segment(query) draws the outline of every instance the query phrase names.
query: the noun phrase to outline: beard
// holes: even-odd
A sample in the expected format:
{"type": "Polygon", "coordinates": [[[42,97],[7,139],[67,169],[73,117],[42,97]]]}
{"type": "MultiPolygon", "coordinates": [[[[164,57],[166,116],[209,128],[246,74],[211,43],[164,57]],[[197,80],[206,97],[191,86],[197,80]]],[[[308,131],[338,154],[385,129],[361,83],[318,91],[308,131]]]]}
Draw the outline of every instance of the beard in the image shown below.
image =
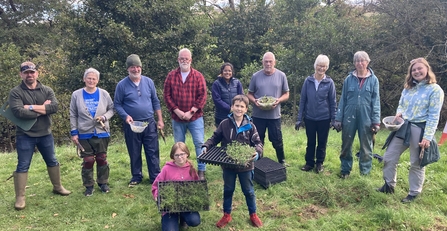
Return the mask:
{"type": "Polygon", "coordinates": [[[129,72],[128,73],[130,78],[135,79],[137,79],[141,77],[141,73],[134,73],[136,74],[129,72]]]}
{"type": "Polygon", "coordinates": [[[179,63],[179,65],[181,69],[182,72],[186,72],[190,71],[190,64],[188,63],[179,63]]]}

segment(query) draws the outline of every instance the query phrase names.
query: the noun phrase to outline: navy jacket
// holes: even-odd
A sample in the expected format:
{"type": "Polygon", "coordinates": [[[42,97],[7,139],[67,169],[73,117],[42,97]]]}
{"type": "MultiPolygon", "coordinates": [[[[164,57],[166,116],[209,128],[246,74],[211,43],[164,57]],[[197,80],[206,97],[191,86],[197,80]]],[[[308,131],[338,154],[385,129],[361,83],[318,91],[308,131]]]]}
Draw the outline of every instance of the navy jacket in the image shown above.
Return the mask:
{"type": "Polygon", "coordinates": [[[232,103],[231,102],[236,95],[243,94],[243,90],[241,82],[237,78],[232,77],[228,85],[223,77],[219,77],[214,82],[212,86],[212,95],[213,101],[215,105],[215,117],[222,120],[228,117],[232,103]]]}
{"type": "Polygon", "coordinates": [[[297,121],[303,121],[304,118],[315,121],[328,120],[326,119],[334,120],[336,112],[336,98],[335,85],[331,77],[327,76],[320,83],[317,90],[315,88],[315,79],[313,75],[306,77],[301,92],[301,96],[300,100],[298,117],[297,121]]]}

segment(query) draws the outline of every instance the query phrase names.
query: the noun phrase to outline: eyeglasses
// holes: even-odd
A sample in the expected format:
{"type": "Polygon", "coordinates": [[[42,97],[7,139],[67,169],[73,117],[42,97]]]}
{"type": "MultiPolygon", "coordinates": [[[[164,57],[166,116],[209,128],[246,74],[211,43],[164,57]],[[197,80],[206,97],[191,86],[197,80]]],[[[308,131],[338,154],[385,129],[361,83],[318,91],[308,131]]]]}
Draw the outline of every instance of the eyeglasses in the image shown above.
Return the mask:
{"type": "Polygon", "coordinates": [[[325,65],[318,65],[315,67],[320,68],[327,68],[327,66],[325,65]]]}
{"type": "Polygon", "coordinates": [[[179,154],[174,154],[174,156],[175,158],[179,158],[184,156],[188,154],[185,153],[177,153],[179,154]]]}
{"type": "Polygon", "coordinates": [[[190,61],[190,58],[178,58],[179,61],[184,62],[190,61]]]}
{"type": "Polygon", "coordinates": [[[140,87],[137,87],[138,95],[139,96],[141,97],[141,92],[139,88],[140,87]]]}

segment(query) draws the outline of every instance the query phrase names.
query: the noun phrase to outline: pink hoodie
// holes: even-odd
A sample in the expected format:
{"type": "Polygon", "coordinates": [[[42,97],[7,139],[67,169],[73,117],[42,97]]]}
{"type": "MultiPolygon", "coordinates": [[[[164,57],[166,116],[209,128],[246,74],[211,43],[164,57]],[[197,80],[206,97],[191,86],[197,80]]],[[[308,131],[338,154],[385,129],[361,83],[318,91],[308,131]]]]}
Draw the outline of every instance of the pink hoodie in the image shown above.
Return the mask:
{"type": "Polygon", "coordinates": [[[152,188],[152,192],[154,199],[157,199],[158,193],[158,182],[163,181],[186,181],[199,180],[199,178],[196,171],[193,172],[191,177],[190,173],[190,165],[188,162],[182,167],[177,166],[174,162],[175,161],[168,161],[162,169],[160,173],[158,175],[153,183],[152,188]]]}

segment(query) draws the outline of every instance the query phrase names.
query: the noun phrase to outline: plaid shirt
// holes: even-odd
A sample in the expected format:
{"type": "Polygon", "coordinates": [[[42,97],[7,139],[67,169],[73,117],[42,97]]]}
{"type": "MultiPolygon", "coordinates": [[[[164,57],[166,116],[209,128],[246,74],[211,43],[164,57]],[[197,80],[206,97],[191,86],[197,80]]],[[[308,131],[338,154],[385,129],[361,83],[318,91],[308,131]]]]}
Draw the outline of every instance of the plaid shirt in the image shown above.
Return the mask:
{"type": "Polygon", "coordinates": [[[207,91],[205,79],[201,73],[195,69],[191,68],[190,72],[186,79],[185,83],[182,82],[182,78],[180,68],[170,71],[164,83],[164,100],[168,108],[171,113],[171,118],[179,122],[186,122],[179,118],[173,111],[178,108],[180,110],[184,112],[190,111],[192,107],[199,108],[189,121],[193,121],[203,116],[203,109],[205,105],[207,97],[207,91]]]}

